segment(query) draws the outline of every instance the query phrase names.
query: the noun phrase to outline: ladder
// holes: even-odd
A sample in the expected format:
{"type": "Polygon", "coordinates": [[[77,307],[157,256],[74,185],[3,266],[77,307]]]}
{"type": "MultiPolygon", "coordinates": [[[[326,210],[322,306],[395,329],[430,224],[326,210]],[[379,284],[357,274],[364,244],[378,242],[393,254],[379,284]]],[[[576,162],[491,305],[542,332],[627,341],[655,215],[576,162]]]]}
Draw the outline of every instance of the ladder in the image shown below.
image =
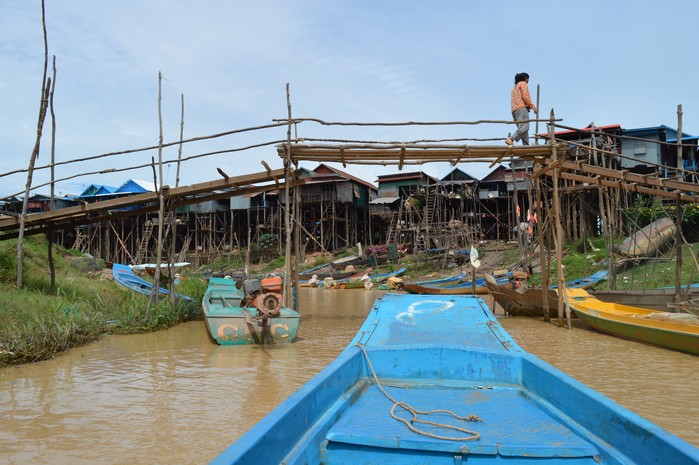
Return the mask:
{"type": "Polygon", "coordinates": [[[415,236],[414,252],[422,252],[426,250],[426,241],[424,235],[420,232],[418,231],[415,236]]]}
{"type": "Polygon", "coordinates": [[[150,240],[154,226],[154,223],[151,221],[147,221],[144,226],[143,234],[136,254],[132,261],[132,264],[139,264],[144,257],[148,249],[149,240],[150,240]]]}
{"type": "Polygon", "coordinates": [[[87,235],[82,233],[80,230],[76,229],[76,238],[74,243],[72,247],[72,249],[78,250],[82,252],[82,247],[84,242],[87,237],[87,235]]]}
{"type": "Polygon", "coordinates": [[[428,225],[433,222],[437,199],[436,187],[435,190],[430,190],[428,189],[426,197],[426,204],[424,210],[424,216],[423,221],[426,226],[429,227],[428,225]]]}

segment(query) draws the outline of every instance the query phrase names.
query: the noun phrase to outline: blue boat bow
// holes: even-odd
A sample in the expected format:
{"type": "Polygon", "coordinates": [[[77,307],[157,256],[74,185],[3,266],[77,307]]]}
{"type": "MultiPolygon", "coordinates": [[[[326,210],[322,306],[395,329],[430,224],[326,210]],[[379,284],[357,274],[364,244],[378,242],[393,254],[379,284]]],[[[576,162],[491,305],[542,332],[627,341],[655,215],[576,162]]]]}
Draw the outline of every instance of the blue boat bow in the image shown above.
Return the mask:
{"type": "Polygon", "coordinates": [[[699,460],[699,450],[578,382],[518,347],[479,297],[462,296],[387,295],[377,301],[354,340],[338,358],[214,460],[212,464],[463,464],[674,464],[696,464],[699,460]],[[410,409],[418,410],[417,418],[428,423],[415,422],[410,409]]]}

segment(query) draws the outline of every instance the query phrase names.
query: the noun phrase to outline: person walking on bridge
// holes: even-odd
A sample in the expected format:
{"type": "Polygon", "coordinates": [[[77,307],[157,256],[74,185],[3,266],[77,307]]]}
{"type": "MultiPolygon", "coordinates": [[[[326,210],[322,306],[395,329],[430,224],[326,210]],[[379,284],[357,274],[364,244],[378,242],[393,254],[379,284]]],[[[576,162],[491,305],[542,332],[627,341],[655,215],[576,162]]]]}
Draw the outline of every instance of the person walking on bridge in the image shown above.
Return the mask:
{"type": "Polygon", "coordinates": [[[514,142],[521,140],[523,145],[529,145],[529,121],[529,110],[538,111],[531,99],[528,87],[529,77],[528,73],[519,73],[515,75],[515,84],[511,94],[511,108],[514,121],[525,121],[517,124],[517,129],[513,136],[505,139],[506,145],[513,145],[514,142]]]}

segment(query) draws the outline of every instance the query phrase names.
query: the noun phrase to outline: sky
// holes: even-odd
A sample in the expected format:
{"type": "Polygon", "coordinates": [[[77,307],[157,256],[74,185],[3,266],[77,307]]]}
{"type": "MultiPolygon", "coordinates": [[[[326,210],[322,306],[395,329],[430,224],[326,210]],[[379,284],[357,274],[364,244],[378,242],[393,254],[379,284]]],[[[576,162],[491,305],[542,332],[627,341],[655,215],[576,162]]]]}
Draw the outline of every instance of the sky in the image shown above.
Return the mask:
{"type": "MultiPolygon", "coordinates": [[[[699,135],[699,112],[696,19],[699,15],[699,2],[670,0],[661,3],[635,0],[571,2],[562,1],[382,0],[260,0],[256,2],[233,0],[119,0],[46,0],[46,20],[50,76],[53,55],[57,70],[54,104],[56,132],[55,155],[56,162],[158,145],[159,136],[158,87],[165,143],[179,141],[182,98],[184,102],[184,139],[270,124],[288,116],[286,85],[289,84],[292,117],[344,122],[511,120],[510,95],[515,73],[528,72],[533,96],[539,87],[541,115],[547,117],[552,109],[566,126],[619,124],[626,129],[663,125],[678,127],[678,105],[682,105],[683,132],[699,135]]],[[[36,138],[44,55],[40,0],[0,0],[0,174],[27,168],[36,138]]],[[[185,144],[182,157],[265,144],[271,145],[191,160],[181,165],[180,186],[218,179],[217,167],[232,176],[262,171],[261,160],[278,169],[283,165],[272,142],[286,139],[287,127],[277,127],[185,144]]],[[[296,127],[298,138],[389,141],[433,139],[506,137],[504,125],[379,127],[326,126],[306,121],[296,127]]],[[[146,164],[159,157],[156,150],[57,166],[56,178],[146,164]]],[[[91,183],[118,186],[129,178],[154,181],[151,167],[137,170],[77,177],[58,183],[56,195],[78,194],[91,183]]],[[[379,175],[397,172],[398,166],[339,165],[334,166],[373,183],[379,175]]],[[[0,197],[25,191],[26,173],[0,177],[0,197]]],[[[51,163],[51,117],[46,118],[37,167],[51,163]]],[[[440,179],[454,168],[445,162],[404,167],[404,171],[423,171],[440,179]]],[[[492,169],[486,163],[462,163],[458,168],[480,179],[492,169]]],[[[35,172],[31,193],[49,194],[49,187],[33,187],[50,181],[49,169],[35,172]]],[[[175,164],[164,168],[164,184],[176,185],[175,164]]],[[[163,149],[163,160],[177,159],[177,146],[163,149]]],[[[317,163],[300,164],[312,170],[317,163]]]]}

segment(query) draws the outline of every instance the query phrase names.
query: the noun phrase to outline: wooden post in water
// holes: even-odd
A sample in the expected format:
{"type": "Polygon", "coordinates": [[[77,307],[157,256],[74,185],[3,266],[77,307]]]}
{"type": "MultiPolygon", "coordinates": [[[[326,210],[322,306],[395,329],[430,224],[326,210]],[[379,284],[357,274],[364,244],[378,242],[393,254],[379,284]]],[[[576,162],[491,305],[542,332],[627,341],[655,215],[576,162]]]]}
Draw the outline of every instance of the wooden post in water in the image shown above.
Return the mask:
{"type": "Polygon", "coordinates": [[[291,306],[291,282],[292,278],[291,255],[291,237],[292,233],[291,224],[290,192],[291,170],[291,158],[290,154],[291,150],[291,112],[289,92],[289,83],[286,84],[287,107],[289,117],[287,131],[287,140],[285,144],[285,157],[283,162],[285,175],[285,207],[284,211],[285,217],[285,261],[284,284],[284,291],[283,295],[284,305],[288,307],[291,306]]]}
{"type": "MultiPolygon", "coordinates": [[[[562,251],[563,247],[563,230],[561,222],[561,214],[558,183],[560,167],[555,165],[553,172],[553,202],[555,226],[555,235],[559,298],[558,299],[558,324],[560,328],[564,326],[563,318],[564,302],[566,290],[565,289],[562,259],[563,257],[562,251]]],[[[558,158],[555,138],[554,113],[552,108],[550,115],[549,131],[552,148],[552,162],[557,165],[558,158]]],[[[570,329],[570,324],[569,307],[567,307],[567,318],[568,326],[570,329]]]]}
{"type": "MultiPolygon", "coordinates": [[[[683,210],[681,200],[681,196],[678,194],[676,202],[676,217],[675,221],[676,227],[676,237],[675,241],[676,263],[675,290],[675,302],[681,301],[681,288],[682,282],[681,278],[682,272],[682,224],[683,210]]],[[[678,121],[677,150],[677,163],[678,177],[682,176],[679,180],[684,181],[683,159],[682,146],[682,105],[680,104],[677,108],[678,121]]]]}

